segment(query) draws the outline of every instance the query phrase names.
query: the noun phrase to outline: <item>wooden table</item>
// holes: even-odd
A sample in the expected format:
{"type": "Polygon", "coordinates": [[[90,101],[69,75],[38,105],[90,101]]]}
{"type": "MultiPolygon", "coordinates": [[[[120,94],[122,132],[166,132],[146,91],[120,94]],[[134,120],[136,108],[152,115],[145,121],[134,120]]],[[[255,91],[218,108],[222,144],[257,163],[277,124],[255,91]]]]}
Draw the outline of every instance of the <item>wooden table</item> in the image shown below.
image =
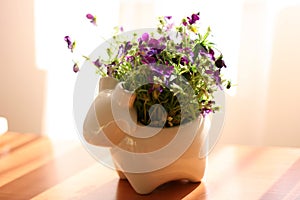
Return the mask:
{"type": "Polygon", "coordinates": [[[135,193],[127,181],[119,180],[115,172],[101,165],[90,156],[78,141],[52,141],[44,137],[31,134],[7,133],[0,137],[0,200],[41,199],[57,200],[62,199],[82,199],[86,200],[101,199],[107,200],[116,199],[124,200],[149,199],[162,200],[169,199],[220,199],[247,200],[260,199],[265,200],[300,199],[300,149],[292,148],[266,147],[226,146],[217,149],[209,156],[207,170],[205,179],[201,184],[176,181],[166,184],[158,188],[150,195],[142,196],[135,193]]]}

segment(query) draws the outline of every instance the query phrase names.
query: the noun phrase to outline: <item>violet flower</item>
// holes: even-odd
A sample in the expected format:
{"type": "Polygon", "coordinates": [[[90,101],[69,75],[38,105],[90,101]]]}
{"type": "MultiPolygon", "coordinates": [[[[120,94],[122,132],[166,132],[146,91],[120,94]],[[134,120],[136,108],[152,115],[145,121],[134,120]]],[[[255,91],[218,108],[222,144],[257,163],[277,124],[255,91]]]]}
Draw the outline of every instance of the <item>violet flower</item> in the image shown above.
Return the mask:
{"type": "Polygon", "coordinates": [[[99,57],[97,60],[93,61],[93,63],[96,67],[100,68],[102,64],[100,62],[99,57]]]}
{"type": "Polygon", "coordinates": [[[161,45],[160,44],[159,40],[152,38],[151,38],[148,43],[148,46],[151,48],[157,48],[161,45]]]}
{"type": "Polygon", "coordinates": [[[220,70],[218,70],[213,73],[213,77],[215,81],[217,86],[219,86],[220,89],[223,89],[221,87],[221,83],[220,70]]]}
{"type": "Polygon", "coordinates": [[[189,62],[188,58],[184,56],[185,57],[181,57],[180,64],[183,65],[187,65],[189,62]]]}
{"type": "Polygon", "coordinates": [[[72,50],[71,51],[72,53],[75,47],[75,42],[76,41],[72,42],[70,37],[69,36],[65,36],[64,39],[67,43],[68,49],[72,50]]]}
{"type": "Polygon", "coordinates": [[[141,37],[141,40],[145,42],[148,42],[149,38],[149,34],[147,33],[143,33],[141,37]]]}
{"type": "Polygon", "coordinates": [[[73,70],[76,74],[79,70],[79,68],[77,63],[74,63],[73,68],[73,70]]]}
{"type": "Polygon", "coordinates": [[[148,47],[152,48],[153,49],[157,49],[162,50],[166,48],[166,47],[163,43],[162,41],[166,39],[164,38],[156,39],[152,38],[150,39],[149,39],[148,43],[148,47]]]}
{"type": "Polygon", "coordinates": [[[201,113],[204,117],[208,115],[208,114],[212,112],[212,109],[204,108],[201,110],[201,113]]]}
{"type": "Polygon", "coordinates": [[[117,55],[119,55],[116,57],[120,58],[124,53],[124,46],[122,43],[119,47],[117,55]]]}
{"type": "Polygon", "coordinates": [[[124,49],[124,54],[126,54],[132,47],[133,46],[129,40],[128,42],[126,42],[124,49]]]}
{"type": "Polygon", "coordinates": [[[146,55],[147,56],[142,57],[142,60],[141,60],[143,64],[151,64],[156,63],[157,59],[155,57],[146,55]]]}
{"type": "Polygon", "coordinates": [[[126,55],[129,49],[130,50],[132,47],[131,41],[130,43],[129,41],[124,44],[126,45],[122,44],[120,45],[118,51],[118,55],[117,53],[119,59],[122,55],[126,55]]]}
{"type": "Polygon", "coordinates": [[[92,24],[96,26],[97,25],[96,22],[96,17],[91,14],[87,14],[86,16],[87,20],[88,18],[92,24]]]}
{"type": "Polygon", "coordinates": [[[155,75],[159,76],[163,76],[167,78],[171,78],[170,77],[174,70],[174,66],[158,65],[154,65],[156,66],[150,66],[152,71],[156,74],[155,75]]]}
{"type": "Polygon", "coordinates": [[[135,57],[133,56],[126,56],[126,60],[127,62],[131,62],[132,63],[135,59],[135,57]]]}
{"type": "Polygon", "coordinates": [[[191,25],[195,23],[196,23],[196,20],[197,22],[200,18],[199,15],[201,14],[199,13],[195,14],[191,14],[193,15],[191,17],[187,17],[189,24],[191,25]]]}
{"type": "Polygon", "coordinates": [[[225,67],[227,67],[225,63],[222,59],[223,58],[219,58],[219,59],[215,61],[215,65],[220,69],[223,67],[227,68],[225,67]]]}
{"type": "Polygon", "coordinates": [[[209,54],[211,59],[214,61],[215,61],[214,53],[213,49],[209,49],[208,55],[209,54]]]}

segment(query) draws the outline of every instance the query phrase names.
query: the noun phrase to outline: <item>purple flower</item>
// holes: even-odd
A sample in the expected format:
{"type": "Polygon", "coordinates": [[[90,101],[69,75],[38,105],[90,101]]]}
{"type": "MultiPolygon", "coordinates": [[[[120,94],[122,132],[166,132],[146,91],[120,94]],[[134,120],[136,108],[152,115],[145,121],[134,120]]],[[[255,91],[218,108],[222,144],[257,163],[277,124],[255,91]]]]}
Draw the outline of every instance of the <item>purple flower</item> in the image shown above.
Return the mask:
{"type": "Polygon", "coordinates": [[[129,50],[131,49],[133,45],[132,45],[130,41],[129,41],[127,42],[126,43],[124,49],[124,53],[125,55],[128,51],[129,50]]]}
{"type": "Polygon", "coordinates": [[[147,33],[143,33],[141,37],[141,40],[145,42],[148,42],[149,38],[149,34],[147,33]]]}
{"type": "Polygon", "coordinates": [[[76,74],[79,70],[79,68],[77,63],[74,63],[73,68],[73,70],[76,74]]]}
{"type": "Polygon", "coordinates": [[[93,25],[97,25],[96,22],[96,17],[95,16],[91,14],[87,14],[86,17],[86,18],[90,20],[90,21],[93,25]]]}
{"type": "Polygon", "coordinates": [[[70,49],[72,53],[73,51],[73,50],[75,47],[75,42],[76,41],[72,42],[70,37],[69,36],[65,36],[64,39],[67,43],[68,47],[68,49],[70,49]]]}
{"type": "Polygon", "coordinates": [[[162,50],[160,49],[152,48],[147,52],[147,56],[155,56],[159,54],[162,50]]]}
{"type": "Polygon", "coordinates": [[[101,66],[101,64],[99,58],[97,60],[93,61],[93,63],[96,67],[100,68],[101,66]]]}
{"type": "Polygon", "coordinates": [[[208,52],[212,60],[215,61],[214,53],[213,49],[209,49],[209,52],[208,52]]]}
{"type": "Polygon", "coordinates": [[[156,61],[157,61],[155,57],[151,56],[144,56],[142,60],[143,65],[144,64],[147,64],[156,63],[156,61]]]}
{"type": "Polygon", "coordinates": [[[120,58],[124,52],[124,46],[122,43],[119,47],[117,55],[119,55],[116,57],[120,58]]]}
{"type": "Polygon", "coordinates": [[[120,45],[118,51],[118,55],[117,53],[118,57],[122,57],[120,56],[127,54],[128,50],[130,50],[132,47],[131,41],[130,43],[129,41],[124,44],[126,45],[122,44],[120,45]]]}
{"type": "Polygon", "coordinates": [[[134,59],[134,56],[127,56],[126,59],[126,61],[130,62],[134,61],[135,57],[134,59]]]}
{"type": "Polygon", "coordinates": [[[196,23],[196,20],[197,22],[200,18],[199,15],[201,14],[199,13],[195,14],[191,14],[193,15],[191,17],[187,17],[189,24],[191,25],[195,23],[196,23]]]}
{"type": "Polygon", "coordinates": [[[221,79],[220,74],[220,70],[218,70],[214,72],[213,75],[214,80],[215,78],[216,86],[217,84],[220,88],[221,84],[221,79]]]}
{"type": "Polygon", "coordinates": [[[125,58],[127,62],[130,62],[132,67],[133,65],[134,67],[134,63],[135,57],[134,56],[126,56],[126,58],[125,58]]]}
{"type": "Polygon", "coordinates": [[[187,65],[189,62],[188,58],[186,57],[181,57],[180,64],[183,65],[187,65]]]}
{"type": "Polygon", "coordinates": [[[159,39],[159,40],[152,38],[151,38],[148,43],[148,46],[153,49],[162,50],[166,48],[166,47],[163,43],[163,42],[161,43],[162,38],[159,39]]]}
{"type": "Polygon", "coordinates": [[[154,66],[150,66],[152,71],[156,74],[154,75],[163,76],[167,78],[171,78],[170,77],[173,72],[174,68],[174,66],[160,65],[156,65],[154,66]]]}
{"type": "Polygon", "coordinates": [[[214,54],[215,54],[213,50],[214,49],[211,49],[207,50],[207,49],[203,47],[204,48],[201,48],[199,52],[201,56],[207,57],[208,58],[213,61],[215,61],[215,57],[214,54]]]}
{"type": "Polygon", "coordinates": [[[205,69],[205,73],[209,75],[214,79],[217,86],[221,89],[222,89],[221,84],[221,82],[220,69],[219,69],[215,71],[213,70],[213,66],[211,66],[210,69],[206,70],[205,69]]]}
{"type": "Polygon", "coordinates": [[[217,58],[219,59],[215,61],[216,68],[217,66],[220,70],[223,66],[224,67],[226,68],[227,67],[225,63],[222,59],[223,58],[217,58]]]}
{"type": "Polygon", "coordinates": [[[208,115],[208,114],[212,112],[212,109],[207,108],[203,108],[201,111],[201,113],[204,117],[208,115]]]}
{"type": "Polygon", "coordinates": [[[165,16],[165,19],[169,19],[168,20],[172,19],[172,16],[165,16]]]}
{"type": "Polygon", "coordinates": [[[205,73],[210,74],[210,75],[213,74],[213,70],[206,70],[205,73]]]}
{"type": "Polygon", "coordinates": [[[148,43],[149,47],[158,48],[160,44],[159,40],[152,38],[151,38],[148,43]]]}

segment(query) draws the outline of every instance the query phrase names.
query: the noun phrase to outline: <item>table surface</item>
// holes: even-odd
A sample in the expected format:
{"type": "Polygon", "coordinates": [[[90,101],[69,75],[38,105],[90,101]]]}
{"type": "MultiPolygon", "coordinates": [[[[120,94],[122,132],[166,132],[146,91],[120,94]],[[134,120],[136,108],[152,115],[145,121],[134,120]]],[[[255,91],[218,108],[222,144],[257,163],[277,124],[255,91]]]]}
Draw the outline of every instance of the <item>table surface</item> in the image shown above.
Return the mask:
{"type": "Polygon", "coordinates": [[[234,145],[224,146],[214,150],[209,156],[205,179],[200,183],[189,183],[181,181],[170,182],[159,187],[149,195],[137,195],[127,181],[118,179],[117,174],[112,170],[103,166],[94,160],[81,145],[79,141],[51,141],[45,137],[32,134],[6,133],[0,137],[0,199],[6,200],[35,199],[85,199],[89,200],[98,199],[110,200],[115,199],[129,200],[144,199],[223,199],[247,199],[251,200],[256,199],[268,200],[285,199],[300,199],[300,149],[295,148],[238,146],[234,145]]]}

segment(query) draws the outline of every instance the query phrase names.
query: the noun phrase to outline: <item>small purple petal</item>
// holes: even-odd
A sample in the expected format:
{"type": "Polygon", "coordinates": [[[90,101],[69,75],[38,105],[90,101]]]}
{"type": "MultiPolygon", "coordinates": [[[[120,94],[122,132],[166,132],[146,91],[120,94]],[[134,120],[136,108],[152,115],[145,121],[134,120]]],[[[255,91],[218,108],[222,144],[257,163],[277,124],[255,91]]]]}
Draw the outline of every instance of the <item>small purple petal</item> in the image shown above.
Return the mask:
{"type": "Polygon", "coordinates": [[[67,43],[68,49],[72,50],[71,51],[72,53],[75,46],[75,42],[72,42],[70,37],[69,36],[65,36],[64,39],[67,43]]]}
{"type": "Polygon", "coordinates": [[[205,73],[209,74],[213,74],[213,71],[211,70],[206,70],[205,73]]]}
{"type": "Polygon", "coordinates": [[[195,14],[192,14],[191,18],[189,17],[187,17],[189,24],[191,25],[195,23],[196,23],[196,20],[197,22],[200,18],[199,15],[201,14],[199,13],[195,14]]]}
{"type": "Polygon", "coordinates": [[[156,58],[155,58],[151,56],[145,56],[143,60],[147,63],[156,63],[156,58]]]}
{"type": "Polygon", "coordinates": [[[180,64],[185,65],[186,65],[190,62],[189,61],[187,57],[182,57],[180,63],[180,64]]]}
{"type": "Polygon", "coordinates": [[[151,47],[157,48],[159,45],[159,41],[157,39],[151,38],[153,39],[150,39],[148,44],[150,48],[151,47]]]}
{"type": "Polygon", "coordinates": [[[209,49],[209,53],[211,57],[211,59],[215,61],[214,53],[213,49],[209,49]]]}
{"type": "Polygon", "coordinates": [[[217,59],[219,60],[215,61],[215,65],[219,68],[221,69],[223,67],[227,68],[225,67],[227,67],[225,63],[222,59],[217,59]]]}
{"type": "Polygon", "coordinates": [[[164,77],[168,78],[170,77],[174,70],[174,66],[170,66],[161,65],[157,66],[151,66],[151,70],[157,74],[159,76],[166,76],[164,77]]]}
{"type": "Polygon", "coordinates": [[[96,17],[91,14],[87,14],[86,16],[87,20],[88,18],[92,24],[96,26],[97,25],[96,22],[96,17]]]}
{"type": "Polygon", "coordinates": [[[166,48],[166,46],[162,43],[164,42],[159,42],[161,41],[153,38],[151,38],[148,43],[148,45],[150,48],[160,50],[160,51],[166,48]]]}
{"type": "Polygon", "coordinates": [[[199,20],[200,18],[198,14],[192,14],[192,20],[195,21],[199,20]]]}
{"type": "Polygon", "coordinates": [[[92,19],[90,20],[94,19],[94,16],[92,14],[88,14],[86,15],[87,19],[92,19]]]}
{"type": "Polygon", "coordinates": [[[165,16],[166,19],[170,20],[172,17],[173,16],[165,16]]]}
{"type": "Polygon", "coordinates": [[[121,57],[124,53],[124,46],[122,43],[119,47],[118,54],[117,53],[118,57],[121,57]]]}
{"type": "Polygon", "coordinates": [[[127,56],[126,59],[126,61],[131,63],[132,66],[134,66],[134,62],[135,58],[134,56],[127,56]]]}
{"type": "Polygon", "coordinates": [[[64,39],[66,42],[70,41],[70,37],[69,36],[65,36],[64,39]]]}
{"type": "Polygon", "coordinates": [[[70,48],[71,43],[72,44],[71,40],[69,36],[65,36],[64,39],[67,43],[68,44],[68,48],[70,48]]]}
{"type": "Polygon", "coordinates": [[[101,66],[101,64],[99,58],[97,60],[93,61],[93,63],[96,67],[100,68],[101,66]]]}
{"type": "Polygon", "coordinates": [[[143,40],[141,41],[148,42],[149,38],[149,34],[147,33],[143,33],[141,39],[143,40]]]}
{"type": "Polygon", "coordinates": [[[132,47],[133,46],[129,40],[128,42],[126,42],[124,50],[125,55],[129,49],[130,50],[132,47]]]}
{"type": "Polygon", "coordinates": [[[76,74],[79,70],[79,68],[77,63],[74,63],[73,68],[73,70],[76,74]]]}

